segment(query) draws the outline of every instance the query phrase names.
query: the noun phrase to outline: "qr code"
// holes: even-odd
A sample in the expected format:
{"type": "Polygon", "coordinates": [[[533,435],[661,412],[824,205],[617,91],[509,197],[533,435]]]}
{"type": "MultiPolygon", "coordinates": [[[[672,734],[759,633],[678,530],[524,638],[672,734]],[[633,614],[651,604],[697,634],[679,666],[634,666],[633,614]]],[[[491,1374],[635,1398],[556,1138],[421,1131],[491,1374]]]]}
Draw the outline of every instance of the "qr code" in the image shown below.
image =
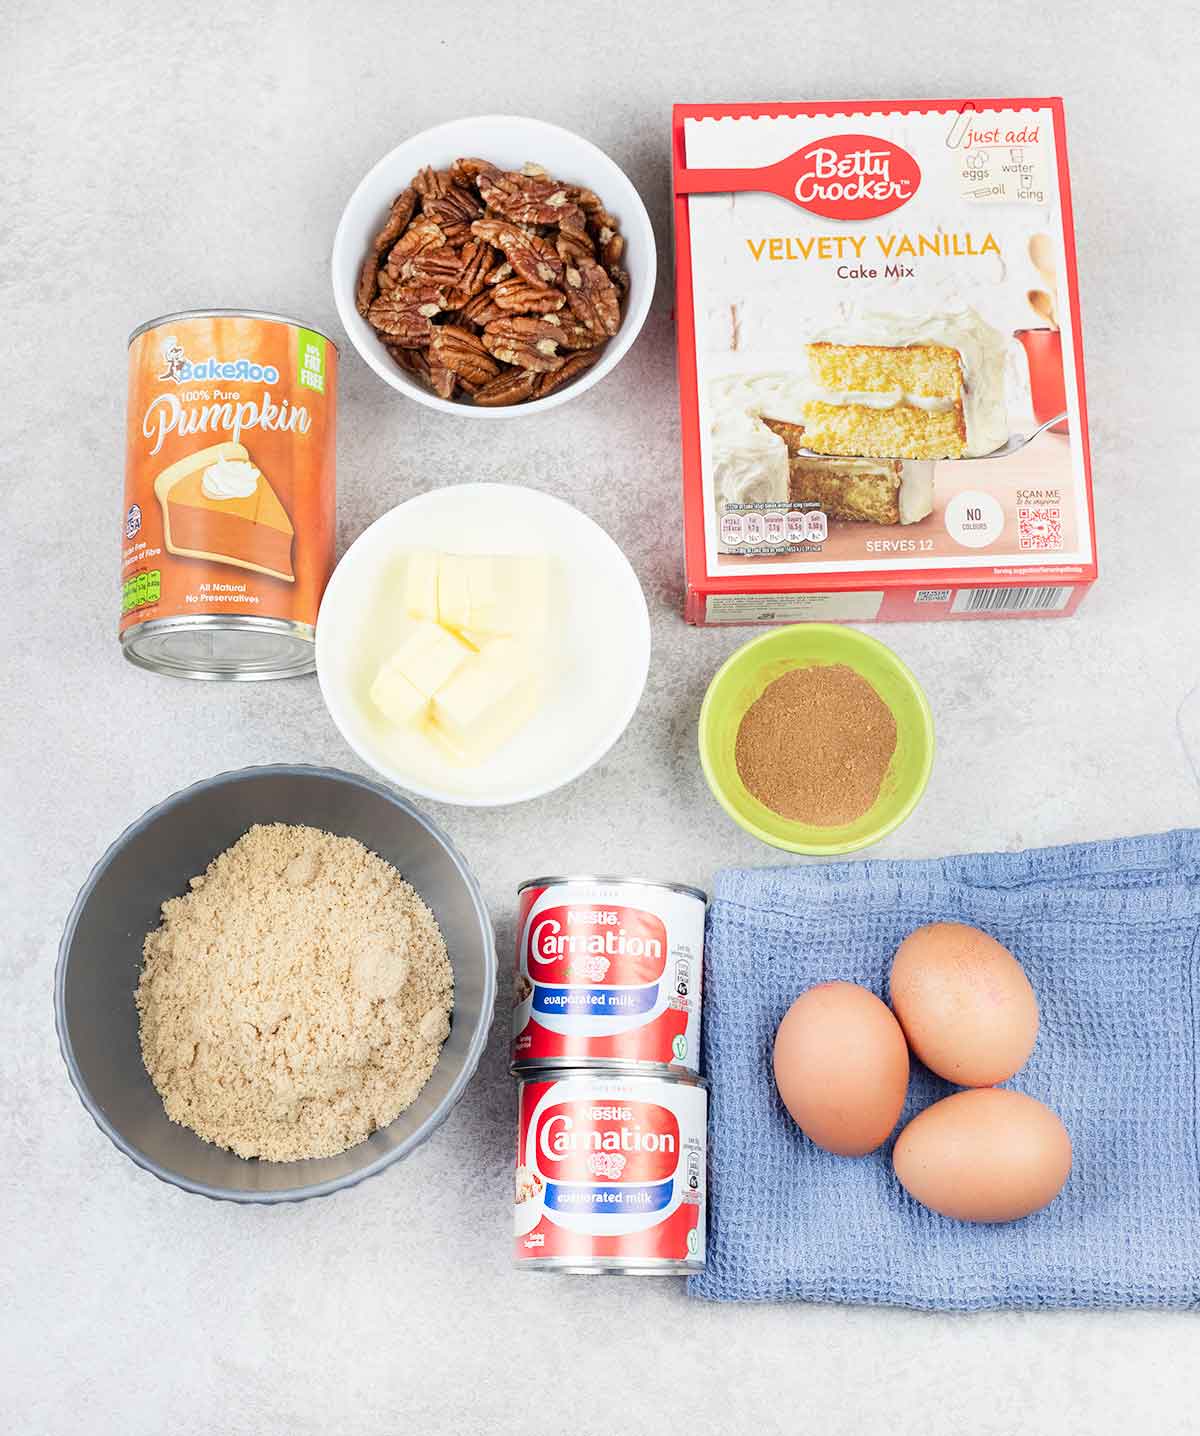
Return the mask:
{"type": "Polygon", "coordinates": [[[1017,510],[1019,535],[1018,548],[1023,551],[1046,551],[1059,550],[1063,548],[1061,510],[1059,506],[1034,505],[1018,505],[1017,510]]]}

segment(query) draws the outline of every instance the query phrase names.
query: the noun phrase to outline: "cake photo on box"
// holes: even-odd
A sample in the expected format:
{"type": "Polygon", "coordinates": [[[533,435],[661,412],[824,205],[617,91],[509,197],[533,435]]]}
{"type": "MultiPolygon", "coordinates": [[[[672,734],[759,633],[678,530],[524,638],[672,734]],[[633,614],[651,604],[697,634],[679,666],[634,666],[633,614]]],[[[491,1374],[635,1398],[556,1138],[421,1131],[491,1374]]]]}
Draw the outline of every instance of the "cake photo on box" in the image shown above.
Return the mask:
{"type": "Polygon", "coordinates": [[[294,529],[288,515],[270,483],[250,459],[247,449],[239,443],[226,442],[189,454],[164,469],[155,479],[154,491],[162,509],[164,544],[169,553],[240,567],[294,583],[292,556],[294,529]]]}
{"type": "Polygon", "coordinates": [[[987,456],[1009,440],[1005,390],[1006,338],[969,308],[956,313],[912,317],[892,314],[862,315],[814,337],[806,346],[814,394],[803,406],[805,447],[820,454],[925,460],[987,456]]]}
{"type": "Polygon", "coordinates": [[[806,377],[782,372],[722,375],[712,380],[709,388],[711,461],[718,528],[723,515],[747,511],[786,511],[791,505],[820,509],[830,521],[892,525],[917,524],[933,509],[933,464],[891,458],[813,457],[803,417],[813,390],[806,377]]]}

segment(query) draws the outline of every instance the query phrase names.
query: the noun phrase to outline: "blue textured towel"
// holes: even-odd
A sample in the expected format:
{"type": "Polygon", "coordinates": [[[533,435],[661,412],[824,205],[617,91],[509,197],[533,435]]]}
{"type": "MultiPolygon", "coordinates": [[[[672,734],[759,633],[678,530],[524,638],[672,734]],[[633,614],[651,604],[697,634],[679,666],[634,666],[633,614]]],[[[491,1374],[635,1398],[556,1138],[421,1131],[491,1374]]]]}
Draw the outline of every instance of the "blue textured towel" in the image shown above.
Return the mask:
{"type": "MultiPolygon", "coordinates": [[[[934,861],[870,861],[721,873],[708,919],[703,1051],[710,1083],[710,1232],[707,1270],[689,1281],[692,1294],[720,1300],[791,1300],[898,1305],[949,1310],[1062,1307],[1194,1307],[1200,1304],[1200,1162],[1198,1158],[1197,963],[1200,953],[1200,831],[1007,854],[970,855],[934,861]],[[815,1148],[789,1119],[774,1089],[769,1055],[775,1028],[795,996],[815,982],[852,979],[885,996],[891,956],[908,931],[934,920],[963,920],[992,934],[1018,955],[1040,1000],[1041,1029],[1033,1057],[1010,1083],[1056,1109],[1073,1137],[1074,1165],[1068,1184],[1054,1204],[1025,1220],[996,1227],[958,1223],[931,1213],[909,1198],[891,1173],[890,1146],[861,1160],[834,1157],[815,1148]]],[[[954,1089],[916,1064],[903,1120],[954,1089]]]]}

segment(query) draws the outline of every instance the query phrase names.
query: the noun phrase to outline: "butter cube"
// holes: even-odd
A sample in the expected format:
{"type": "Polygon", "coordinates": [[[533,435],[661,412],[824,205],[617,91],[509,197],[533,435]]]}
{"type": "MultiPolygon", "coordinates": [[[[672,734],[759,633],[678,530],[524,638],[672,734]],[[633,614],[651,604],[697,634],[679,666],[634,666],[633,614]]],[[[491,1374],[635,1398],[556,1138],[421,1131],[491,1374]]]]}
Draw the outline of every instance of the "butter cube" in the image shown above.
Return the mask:
{"type": "Polygon", "coordinates": [[[442,555],[439,571],[439,618],[442,623],[472,635],[472,639],[520,635],[531,636],[543,634],[548,623],[550,584],[549,560],[544,556],[512,555],[442,555]]]}
{"type": "Polygon", "coordinates": [[[439,555],[433,552],[419,551],[414,553],[407,559],[404,588],[404,608],[408,617],[419,621],[437,622],[438,617],[438,589],[439,555]]]}
{"type": "Polygon", "coordinates": [[[535,653],[524,642],[511,638],[499,638],[486,643],[482,650],[459,668],[453,677],[434,694],[432,706],[433,732],[459,761],[471,765],[478,764],[509,740],[534,714],[541,701],[541,676],[535,653]]]}
{"type": "Polygon", "coordinates": [[[393,724],[404,727],[420,726],[428,714],[429,700],[409,680],[398,663],[398,655],[393,655],[379,670],[370,689],[370,698],[383,715],[393,724]]]}
{"type": "Polygon", "coordinates": [[[474,651],[468,644],[436,623],[423,622],[416,625],[393,655],[381,666],[372,686],[370,696],[383,713],[394,723],[408,725],[420,722],[426,714],[429,698],[451,680],[474,651]]]}
{"type": "Polygon", "coordinates": [[[438,619],[441,624],[457,629],[470,628],[470,613],[469,558],[443,554],[439,558],[437,587],[438,619]]]}
{"type": "Polygon", "coordinates": [[[549,614],[550,566],[546,556],[510,556],[483,559],[471,571],[471,617],[469,627],[478,633],[505,636],[520,635],[541,636],[546,630],[549,614]]]}

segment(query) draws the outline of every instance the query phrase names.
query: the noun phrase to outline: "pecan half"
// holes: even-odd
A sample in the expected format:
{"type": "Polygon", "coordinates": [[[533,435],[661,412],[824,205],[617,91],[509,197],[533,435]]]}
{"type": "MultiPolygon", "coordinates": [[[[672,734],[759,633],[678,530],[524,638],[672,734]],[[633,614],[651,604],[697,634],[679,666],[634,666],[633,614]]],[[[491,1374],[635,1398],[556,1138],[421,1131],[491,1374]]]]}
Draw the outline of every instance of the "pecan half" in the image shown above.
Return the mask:
{"type": "Polygon", "coordinates": [[[429,368],[429,383],[435,394],[444,399],[450,399],[453,395],[457,381],[457,376],[449,367],[436,363],[431,360],[429,368]]]}
{"type": "Polygon", "coordinates": [[[463,263],[460,253],[449,244],[421,249],[411,258],[405,260],[400,267],[399,278],[408,283],[428,282],[447,287],[455,287],[460,281],[463,263]]]}
{"type": "Polygon", "coordinates": [[[430,382],[430,366],[427,353],[419,349],[408,349],[392,344],[386,344],[387,350],[396,363],[420,383],[428,386],[430,382]]]}
{"type": "Polygon", "coordinates": [[[424,250],[444,246],[446,242],[444,233],[437,224],[418,216],[388,253],[385,265],[388,275],[394,279],[402,278],[403,265],[424,250]]]}
{"type": "Polygon", "coordinates": [[[452,308],[460,308],[484,287],[491,269],[493,252],[489,246],[480,241],[473,240],[464,245],[460,253],[461,267],[453,289],[448,296],[448,305],[452,308]]]}
{"type": "Polygon", "coordinates": [[[427,199],[423,205],[423,214],[434,222],[440,225],[451,243],[461,243],[468,238],[471,223],[482,215],[483,207],[472,192],[452,184],[444,196],[427,199]]]}
{"type": "Polygon", "coordinates": [[[579,206],[569,202],[560,210],[557,222],[561,231],[586,232],[587,220],[584,212],[579,206]]]}
{"type": "Polygon", "coordinates": [[[570,199],[589,215],[604,209],[603,203],[595,192],[585,186],[570,186],[569,191],[570,199]]]}
{"type": "Polygon", "coordinates": [[[461,157],[454,160],[450,166],[450,175],[455,183],[464,187],[470,187],[481,173],[497,175],[501,173],[499,167],[483,159],[471,157],[461,157]]]}
{"type": "Polygon", "coordinates": [[[596,349],[588,352],[578,352],[569,356],[561,368],[541,374],[535,386],[535,397],[542,398],[570,382],[593,365],[600,358],[600,351],[596,349]]]}
{"type": "Polygon", "coordinates": [[[478,338],[467,329],[448,324],[434,325],[429,350],[431,365],[441,365],[477,385],[485,384],[500,374],[500,367],[491,357],[478,338]]]}
{"type": "Polygon", "coordinates": [[[538,376],[535,372],[510,369],[500,374],[497,378],[480,388],[474,396],[474,401],[478,406],[494,407],[520,403],[532,396],[538,376]]]}
{"type": "Polygon", "coordinates": [[[521,277],[534,284],[562,284],[564,270],[563,261],[552,244],[545,238],[529,233],[507,222],[484,218],[471,225],[472,234],[503,251],[506,260],[521,277]]]}
{"type": "Polygon", "coordinates": [[[471,229],[473,236],[495,248],[503,250],[506,243],[511,244],[515,243],[521,233],[518,227],[503,219],[486,214],[484,217],[472,223],[471,229]]]}
{"type": "Polygon", "coordinates": [[[371,245],[376,255],[382,254],[399,237],[411,220],[415,211],[418,197],[414,188],[410,185],[394,199],[384,226],[371,245]]]}
{"type": "Polygon", "coordinates": [[[428,344],[432,333],[431,319],[445,308],[445,292],[437,286],[423,283],[422,285],[400,285],[375,300],[368,312],[367,318],[377,332],[392,339],[394,343],[406,348],[423,347],[428,344]]]}
{"type": "Polygon", "coordinates": [[[383,228],[376,234],[361,268],[356,297],[356,307],[364,317],[379,288],[378,273],[380,257],[400,236],[411,219],[417,202],[417,193],[410,186],[394,199],[383,228]]]}
{"type": "Polygon", "coordinates": [[[356,307],[361,316],[365,317],[372,302],[378,292],[378,269],[377,256],[368,253],[362,264],[356,290],[356,307]]]}
{"type": "Polygon", "coordinates": [[[601,207],[588,212],[587,223],[588,230],[603,243],[602,231],[616,232],[620,228],[619,221],[610,213],[601,207]]]}
{"type": "Polygon", "coordinates": [[[566,264],[574,264],[582,258],[595,259],[595,246],[590,236],[585,231],[567,230],[559,233],[554,242],[557,253],[566,264]]]}
{"type": "Polygon", "coordinates": [[[520,368],[543,372],[560,368],[566,359],[559,353],[561,337],[557,329],[540,318],[517,316],[494,320],[485,327],[481,340],[486,349],[497,359],[520,368]]]}
{"type": "Polygon", "coordinates": [[[567,301],[563,291],[555,287],[532,284],[518,277],[496,284],[492,289],[493,302],[503,311],[519,314],[544,314],[561,309],[567,301]]]}
{"type": "Polygon", "coordinates": [[[545,321],[557,327],[560,335],[560,348],[572,351],[581,351],[599,347],[606,343],[608,336],[602,333],[596,333],[588,329],[571,314],[548,313],[544,317],[545,321]]]}
{"type": "Polygon", "coordinates": [[[441,198],[447,193],[453,182],[450,170],[435,170],[427,165],[421,169],[411,182],[411,187],[424,199],[441,198]]]}
{"type": "Polygon", "coordinates": [[[602,239],[602,246],[600,256],[601,262],[611,276],[613,269],[618,267],[623,256],[625,247],[624,237],[618,232],[612,231],[606,240],[602,239]]]}
{"type": "Polygon", "coordinates": [[[577,266],[567,267],[565,275],[567,300],[578,321],[593,333],[611,336],[616,334],[620,326],[620,307],[618,294],[605,270],[593,261],[581,260],[577,266]]]}
{"type": "Polygon", "coordinates": [[[457,318],[460,323],[465,320],[470,323],[484,326],[497,319],[504,317],[505,312],[494,301],[491,288],[485,288],[458,309],[457,318]]]}
{"type": "Polygon", "coordinates": [[[486,205],[507,219],[523,224],[554,224],[558,222],[560,209],[569,202],[568,188],[546,176],[526,175],[510,171],[497,174],[481,173],[476,180],[476,185],[486,205]]]}

